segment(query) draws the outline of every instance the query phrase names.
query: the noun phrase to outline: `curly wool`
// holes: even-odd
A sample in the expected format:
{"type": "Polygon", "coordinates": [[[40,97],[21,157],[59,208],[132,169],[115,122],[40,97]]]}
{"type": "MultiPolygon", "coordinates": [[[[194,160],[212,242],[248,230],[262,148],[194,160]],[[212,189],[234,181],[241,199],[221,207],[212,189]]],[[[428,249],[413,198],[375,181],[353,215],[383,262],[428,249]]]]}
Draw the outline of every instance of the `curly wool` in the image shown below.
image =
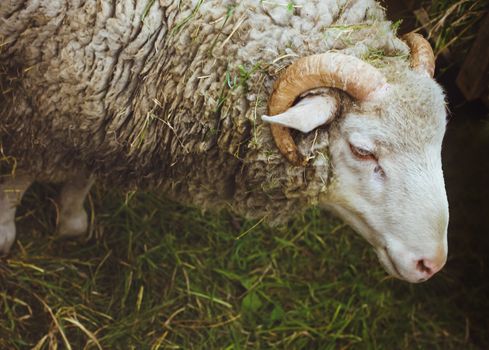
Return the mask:
{"type": "Polygon", "coordinates": [[[327,192],[332,172],[328,159],[328,129],[323,127],[308,135],[297,135],[298,148],[312,159],[307,169],[290,166],[277,151],[267,126],[257,118],[266,112],[266,105],[273,83],[280,71],[298,57],[330,50],[338,50],[382,65],[386,60],[406,70],[407,47],[396,36],[380,5],[371,0],[295,1],[293,7],[270,1],[239,1],[195,0],[185,3],[175,0],[141,2],[23,0],[2,2],[0,6],[0,37],[3,41],[0,53],[0,83],[2,88],[0,138],[5,153],[17,160],[18,168],[33,174],[41,181],[61,181],[82,170],[94,173],[101,180],[127,188],[159,188],[178,201],[211,208],[228,207],[242,215],[253,218],[266,217],[269,222],[282,222],[293,214],[317,203],[319,194],[327,192]]]}

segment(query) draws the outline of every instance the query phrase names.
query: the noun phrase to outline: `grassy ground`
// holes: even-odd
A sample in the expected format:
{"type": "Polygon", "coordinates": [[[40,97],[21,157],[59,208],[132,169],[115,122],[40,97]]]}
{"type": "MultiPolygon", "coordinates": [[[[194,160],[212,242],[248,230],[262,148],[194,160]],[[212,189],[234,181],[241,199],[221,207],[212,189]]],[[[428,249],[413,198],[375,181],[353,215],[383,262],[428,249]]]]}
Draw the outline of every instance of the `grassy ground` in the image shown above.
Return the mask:
{"type": "Polygon", "coordinates": [[[424,29],[433,46],[435,54],[437,56],[445,50],[450,50],[450,64],[458,64],[462,63],[470,48],[478,32],[482,20],[487,14],[489,10],[489,2],[486,0],[440,0],[428,1],[420,0],[419,3],[427,10],[430,19],[429,22],[424,24],[424,29]]]}
{"type": "Polygon", "coordinates": [[[455,274],[445,271],[425,284],[413,285],[387,278],[367,244],[346,227],[319,210],[313,210],[291,222],[289,227],[273,228],[254,222],[243,221],[226,214],[207,214],[177,205],[154,194],[142,193],[123,195],[97,188],[91,194],[90,208],[92,212],[91,238],[84,242],[56,240],[54,233],[55,210],[50,199],[56,197],[55,187],[37,186],[27,193],[18,219],[19,237],[10,256],[0,261],[0,349],[245,349],[285,348],[290,349],[465,349],[476,348],[469,336],[470,331],[485,334],[484,325],[471,325],[458,302],[470,297],[481,298],[478,291],[466,291],[455,274]]]}

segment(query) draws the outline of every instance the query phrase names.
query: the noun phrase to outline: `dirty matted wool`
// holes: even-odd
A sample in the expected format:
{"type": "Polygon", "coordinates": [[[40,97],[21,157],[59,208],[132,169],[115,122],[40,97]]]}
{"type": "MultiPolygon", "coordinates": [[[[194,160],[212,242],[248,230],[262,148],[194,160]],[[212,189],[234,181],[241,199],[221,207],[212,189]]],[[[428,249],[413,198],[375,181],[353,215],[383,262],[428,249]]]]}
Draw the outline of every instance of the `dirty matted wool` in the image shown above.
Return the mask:
{"type": "MultiPolygon", "coordinates": [[[[316,203],[321,194],[327,192],[332,172],[328,159],[328,130],[325,126],[307,135],[297,134],[296,140],[300,150],[312,159],[306,168],[292,166],[278,153],[267,126],[258,117],[264,114],[273,83],[283,68],[299,57],[334,50],[359,57],[381,67],[388,63],[407,70],[407,47],[396,36],[382,9],[376,2],[368,0],[307,0],[290,3],[267,1],[168,0],[126,1],[89,0],[83,1],[41,0],[37,1],[2,1],[0,5],[0,63],[1,105],[0,134],[3,152],[16,162],[17,169],[32,173],[41,181],[62,181],[81,170],[95,173],[98,179],[126,188],[157,188],[180,202],[212,208],[226,207],[250,218],[265,218],[271,222],[280,222],[316,203]]],[[[395,69],[386,69],[388,81],[398,73],[395,69]]]]}

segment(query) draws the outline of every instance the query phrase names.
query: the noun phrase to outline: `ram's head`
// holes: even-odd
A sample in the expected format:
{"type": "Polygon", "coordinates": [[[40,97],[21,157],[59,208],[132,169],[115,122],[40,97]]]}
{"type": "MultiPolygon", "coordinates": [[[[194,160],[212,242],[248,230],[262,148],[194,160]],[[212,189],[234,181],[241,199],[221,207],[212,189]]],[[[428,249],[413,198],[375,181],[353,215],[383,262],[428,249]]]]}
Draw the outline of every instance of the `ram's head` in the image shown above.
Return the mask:
{"type": "Polygon", "coordinates": [[[334,181],[322,201],[323,206],[333,210],[373,245],[382,264],[391,275],[412,282],[423,282],[442,268],[446,261],[447,243],[448,207],[441,164],[441,148],[445,127],[446,114],[443,92],[432,78],[434,70],[434,58],[430,45],[418,34],[409,34],[404,38],[411,49],[411,68],[397,73],[401,78],[389,83],[379,70],[359,59],[338,53],[328,53],[302,58],[290,66],[277,82],[269,103],[269,116],[263,116],[264,120],[271,123],[272,133],[278,148],[287,160],[297,166],[307,166],[308,160],[300,154],[291,135],[289,127],[306,133],[323,124],[329,124],[329,151],[333,168],[334,181]],[[335,92],[307,96],[307,92],[318,88],[332,88],[342,90],[354,99],[353,103],[344,105],[335,92]]]}

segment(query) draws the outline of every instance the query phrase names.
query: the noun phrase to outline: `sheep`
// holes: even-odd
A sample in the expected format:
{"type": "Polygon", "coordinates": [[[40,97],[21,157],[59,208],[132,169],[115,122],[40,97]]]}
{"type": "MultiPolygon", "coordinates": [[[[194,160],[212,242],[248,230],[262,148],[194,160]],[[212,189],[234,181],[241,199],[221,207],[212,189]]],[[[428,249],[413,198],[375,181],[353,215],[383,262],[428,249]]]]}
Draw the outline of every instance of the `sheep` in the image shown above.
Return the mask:
{"type": "Polygon", "coordinates": [[[384,10],[374,0],[295,1],[287,4],[271,1],[164,0],[143,2],[121,1],[23,0],[0,3],[0,59],[1,109],[0,135],[3,181],[0,190],[0,250],[7,254],[15,238],[15,208],[32,181],[64,182],[59,199],[58,233],[63,236],[78,236],[87,230],[87,215],[82,204],[94,180],[127,189],[155,189],[182,203],[217,210],[225,208],[245,217],[281,224],[311,206],[319,206],[339,215],[372,245],[388,274],[411,283],[425,281],[444,266],[447,253],[448,206],[441,165],[441,149],[446,117],[444,96],[441,87],[433,80],[434,58],[428,43],[414,33],[402,40],[396,37],[395,26],[385,19],[384,10]]]}

